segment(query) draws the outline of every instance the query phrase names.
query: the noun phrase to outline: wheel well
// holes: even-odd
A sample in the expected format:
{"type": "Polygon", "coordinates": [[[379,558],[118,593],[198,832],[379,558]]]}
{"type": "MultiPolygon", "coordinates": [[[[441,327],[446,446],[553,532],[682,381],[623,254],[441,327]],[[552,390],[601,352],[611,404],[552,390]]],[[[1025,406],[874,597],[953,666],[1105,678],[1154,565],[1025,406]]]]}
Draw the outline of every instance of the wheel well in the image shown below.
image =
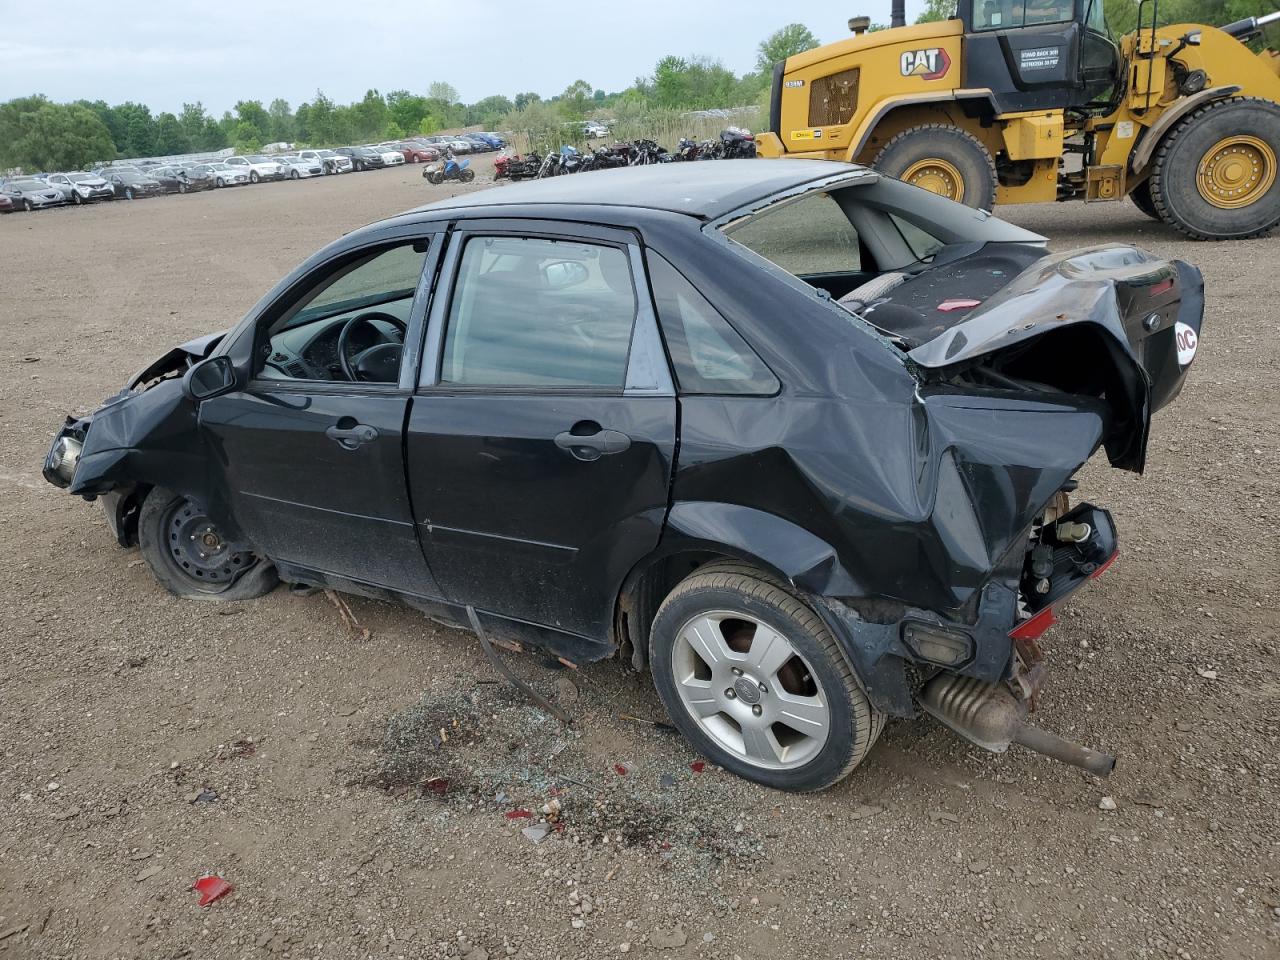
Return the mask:
{"type": "Polygon", "coordinates": [[[630,659],[634,669],[641,672],[647,669],[649,636],[653,621],[662,602],[675,587],[697,569],[713,562],[732,561],[756,566],[765,576],[782,576],[756,560],[710,549],[689,549],[641,561],[625,579],[615,604],[614,637],[621,658],[630,659]]]}
{"type": "Polygon", "coordinates": [[[942,100],[924,103],[906,103],[889,109],[877,121],[864,142],[857,149],[854,162],[870,165],[889,141],[906,130],[931,124],[946,124],[968,132],[979,140],[993,157],[1003,146],[1001,132],[991,123],[994,115],[989,99],[976,97],[962,100],[942,100]]]}

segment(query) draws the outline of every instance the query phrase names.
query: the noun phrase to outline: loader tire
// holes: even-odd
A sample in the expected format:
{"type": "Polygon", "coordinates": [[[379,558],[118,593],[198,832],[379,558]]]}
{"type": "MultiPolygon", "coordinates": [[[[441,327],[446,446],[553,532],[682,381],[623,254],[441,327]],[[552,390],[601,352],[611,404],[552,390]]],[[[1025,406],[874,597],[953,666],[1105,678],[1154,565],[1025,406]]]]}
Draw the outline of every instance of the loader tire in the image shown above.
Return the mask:
{"type": "Polygon", "coordinates": [[[1148,217],[1158,221],[1162,219],[1156,209],[1151,196],[1149,181],[1145,181],[1130,192],[1129,197],[1137,208],[1148,217]]]}
{"type": "Polygon", "coordinates": [[[929,124],[911,128],[891,138],[877,156],[873,164],[876,169],[888,175],[969,206],[989,210],[994,204],[996,185],[996,172],[992,157],[980,141],[965,130],[947,124],[929,124]]]}
{"type": "Polygon", "coordinates": [[[1149,185],[1153,204],[1161,219],[1193,239],[1214,240],[1244,239],[1266,234],[1280,222],[1280,186],[1277,159],[1280,155],[1280,104],[1255,98],[1234,97],[1212,101],[1188,114],[1161,142],[1154,157],[1149,185]]]}

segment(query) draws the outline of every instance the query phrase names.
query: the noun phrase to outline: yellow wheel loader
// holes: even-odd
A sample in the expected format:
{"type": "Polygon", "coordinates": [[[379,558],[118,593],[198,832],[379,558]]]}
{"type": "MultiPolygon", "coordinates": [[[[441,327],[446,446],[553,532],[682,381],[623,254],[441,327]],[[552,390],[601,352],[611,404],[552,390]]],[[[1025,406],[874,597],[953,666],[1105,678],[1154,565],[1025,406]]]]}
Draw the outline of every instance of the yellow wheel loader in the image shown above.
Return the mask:
{"type": "Polygon", "coordinates": [[[1159,25],[1157,0],[1141,0],[1136,30],[1115,41],[1103,19],[1103,0],[960,0],[956,18],[905,27],[902,0],[894,0],[893,28],[869,33],[865,16],[849,20],[853,37],[792,56],[774,68],[769,131],[757,136],[761,155],[855,161],[974,207],[1059,200],[1119,201],[1128,196],[1145,213],[1199,239],[1239,239],[1263,234],[1280,222],[1280,186],[1276,185],[1280,144],[1280,55],[1269,49],[1255,55],[1247,46],[1280,12],[1216,27],[1195,24],[1159,25]]]}

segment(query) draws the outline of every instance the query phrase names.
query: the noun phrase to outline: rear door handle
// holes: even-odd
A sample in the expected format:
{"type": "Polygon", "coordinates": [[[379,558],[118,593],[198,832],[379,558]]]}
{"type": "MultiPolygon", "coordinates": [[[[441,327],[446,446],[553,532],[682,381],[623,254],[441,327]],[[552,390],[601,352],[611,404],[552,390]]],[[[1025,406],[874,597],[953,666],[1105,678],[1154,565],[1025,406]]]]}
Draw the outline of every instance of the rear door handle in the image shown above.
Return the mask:
{"type": "Polygon", "coordinates": [[[325,431],[327,437],[336,442],[345,449],[353,450],[365,443],[371,442],[378,437],[378,430],[372,426],[357,423],[353,426],[341,425],[350,418],[346,418],[337,425],[331,426],[325,431]]]}
{"type": "Polygon", "coordinates": [[[596,424],[586,423],[574,428],[597,426],[596,433],[582,435],[566,431],[555,436],[555,444],[577,459],[588,462],[596,460],[603,456],[620,453],[628,450],[631,444],[631,438],[620,431],[599,428],[596,424]]]}

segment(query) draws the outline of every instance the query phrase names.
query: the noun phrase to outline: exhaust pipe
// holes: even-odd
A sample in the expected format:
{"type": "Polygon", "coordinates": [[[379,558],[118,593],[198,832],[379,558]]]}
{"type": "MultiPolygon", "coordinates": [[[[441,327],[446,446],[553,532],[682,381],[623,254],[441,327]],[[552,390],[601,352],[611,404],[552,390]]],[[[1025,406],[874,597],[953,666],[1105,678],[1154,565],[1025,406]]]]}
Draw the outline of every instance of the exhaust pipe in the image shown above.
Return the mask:
{"type": "Polygon", "coordinates": [[[1067,740],[1025,722],[1026,707],[1003,686],[972,678],[944,673],[930,681],[918,697],[923,709],[953,731],[973,743],[992,752],[1004,753],[1013,742],[1044,755],[1081,768],[1099,777],[1108,777],[1115,767],[1115,757],[1067,740]]]}
{"type": "Polygon", "coordinates": [[[890,26],[894,28],[906,26],[905,5],[905,0],[892,0],[891,11],[891,21],[890,26]]]}

